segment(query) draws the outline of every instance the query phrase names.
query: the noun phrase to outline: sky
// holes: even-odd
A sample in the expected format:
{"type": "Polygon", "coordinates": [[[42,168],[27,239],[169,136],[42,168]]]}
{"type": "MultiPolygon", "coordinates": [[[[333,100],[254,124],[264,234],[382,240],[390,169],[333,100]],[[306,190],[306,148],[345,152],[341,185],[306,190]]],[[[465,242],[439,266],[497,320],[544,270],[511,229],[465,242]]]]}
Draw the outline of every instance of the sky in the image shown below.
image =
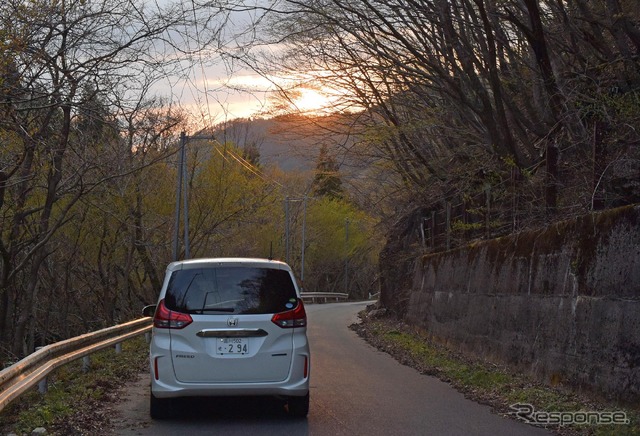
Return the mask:
{"type": "MultiPolygon", "coordinates": [[[[273,108],[274,96],[278,87],[285,87],[291,85],[292,81],[276,77],[267,78],[245,71],[231,73],[228,77],[220,79],[211,79],[214,71],[194,84],[189,90],[189,94],[183,96],[182,102],[196,118],[211,117],[214,123],[239,118],[264,117],[269,115],[269,110],[273,108]],[[208,89],[208,98],[204,93],[208,89]]],[[[311,87],[303,87],[298,89],[290,106],[292,110],[310,114],[318,114],[331,105],[332,99],[320,89],[311,89],[311,87]]]]}
{"type": "MultiPolygon", "coordinates": [[[[229,56],[222,57],[210,50],[209,55],[203,54],[194,57],[195,64],[190,68],[184,70],[182,78],[171,78],[158,84],[155,91],[191,113],[194,121],[199,124],[213,125],[237,118],[266,117],[269,110],[273,108],[273,96],[279,88],[290,87],[294,82],[293,78],[287,78],[272,76],[262,76],[242,65],[242,60],[231,60],[229,56]]],[[[253,23],[258,17],[254,9],[243,12],[233,12],[225,17],[225,26],[221,37],[223,41],[221,46],[225,50],[233,50],[246,45],[249,40],[261,36],[247,30],[253,28],[253,23]]],[[[291,108],[307,113],[319,114],[321,108],[330,106],[332,99],[322,93],[322,89],[312,89],[308,87],[299,90],[291,108]]],[[[265,4],[278,0],[245,0],[241,3],[265,4]]],[[[275,46],[262,46],[261,49],[275,52],[280,49],[275,46]]],[[[189,5],[189,1],[182,3],[183,8],[189,5]]]]}

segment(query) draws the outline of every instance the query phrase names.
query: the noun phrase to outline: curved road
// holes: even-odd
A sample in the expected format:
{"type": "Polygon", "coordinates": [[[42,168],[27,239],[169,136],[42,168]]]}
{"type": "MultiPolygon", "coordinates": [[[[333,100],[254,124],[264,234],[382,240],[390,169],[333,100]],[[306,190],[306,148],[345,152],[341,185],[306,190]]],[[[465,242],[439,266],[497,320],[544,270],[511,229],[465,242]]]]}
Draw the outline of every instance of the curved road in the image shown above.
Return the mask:
{"type": "Polygon", "coordinates": [[[356,314],[365,307],[366,303],[341,303],[306,306],[309,320],[309,337],[312,355],[311,390],[311,409],[307,420],[294,420],[286,415],[277,401],[261,399],[189,399],[181,404],[180,418],[166,421],[152,421],[148,415],[148,382],[146,373],[137,383],[126,389],[123,401],[116,406],[113,433],[119,435],[165,435],[186,434],[191,436],[215,434],[232,435],[456,435],[549,435],[545,430],[492,414],[489,408],[466,399],[447,384],[402,365],[386,354],[378,351],[359,338],[348,326],[357,320],[356,314]]]}

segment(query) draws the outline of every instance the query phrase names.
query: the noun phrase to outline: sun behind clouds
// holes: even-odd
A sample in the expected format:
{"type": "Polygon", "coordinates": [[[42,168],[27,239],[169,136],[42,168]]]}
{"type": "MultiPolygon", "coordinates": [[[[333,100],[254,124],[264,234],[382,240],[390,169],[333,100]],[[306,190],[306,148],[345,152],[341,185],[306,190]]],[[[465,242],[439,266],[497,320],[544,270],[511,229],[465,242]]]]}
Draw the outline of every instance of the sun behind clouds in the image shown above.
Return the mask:
{"type": "Polygon", "coordinates": [[[270,114],[296,114],[310,116],[323,116],[347,110],[347,103],[349,102],[348,93],[339,89],[313,84],[288,84],[290,85],[280,87],[268,97],[270,114]]]}
{"type": "Polygon", "coordinates": [[[328,112],[332,104],[332,99],[328,96],[316,90],[307,88],[300,88],[298,91],[300,94],[293,99],[292,105],[301,112],[319,113],[328,112]]]}

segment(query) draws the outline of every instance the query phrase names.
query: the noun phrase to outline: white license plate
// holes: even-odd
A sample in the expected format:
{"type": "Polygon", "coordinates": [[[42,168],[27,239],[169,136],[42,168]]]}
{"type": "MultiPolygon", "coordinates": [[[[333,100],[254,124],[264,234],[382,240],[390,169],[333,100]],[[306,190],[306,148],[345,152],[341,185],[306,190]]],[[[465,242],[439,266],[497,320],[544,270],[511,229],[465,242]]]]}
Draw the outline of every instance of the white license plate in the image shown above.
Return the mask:
{"type": "Polygon", "coordinates": [[[249,340],[246,338],[220,338],[217,343],[216,354],[224,355],[225,354],[241,354],[241,355],[249,353],[249,340]]]}

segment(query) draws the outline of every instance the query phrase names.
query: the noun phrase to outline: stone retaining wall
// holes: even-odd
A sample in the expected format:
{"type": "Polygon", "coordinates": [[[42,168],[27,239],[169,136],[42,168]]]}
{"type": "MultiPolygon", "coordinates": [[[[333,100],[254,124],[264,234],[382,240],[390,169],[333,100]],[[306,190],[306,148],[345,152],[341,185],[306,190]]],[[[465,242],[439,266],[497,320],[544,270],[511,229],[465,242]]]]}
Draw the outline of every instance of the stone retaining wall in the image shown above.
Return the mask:
{"type": "MultiPolygon", "coordinates": [[[[424,256],[416,263],[413,285],[400,293],[405,307],[395,309],[408,323],[421,327],[434,337],[464,351],[495,361],[505,363],[551,383],[560,382],[594,390],[616,398],[635,401],[640,397],[640,206],[622,208],[579,218],[573,221],[558,223],[545,229],[478,243],[470,247],[424,256]]],[[[382,290],[382,302],[393,300],[388,282],[382,290]]]]}

